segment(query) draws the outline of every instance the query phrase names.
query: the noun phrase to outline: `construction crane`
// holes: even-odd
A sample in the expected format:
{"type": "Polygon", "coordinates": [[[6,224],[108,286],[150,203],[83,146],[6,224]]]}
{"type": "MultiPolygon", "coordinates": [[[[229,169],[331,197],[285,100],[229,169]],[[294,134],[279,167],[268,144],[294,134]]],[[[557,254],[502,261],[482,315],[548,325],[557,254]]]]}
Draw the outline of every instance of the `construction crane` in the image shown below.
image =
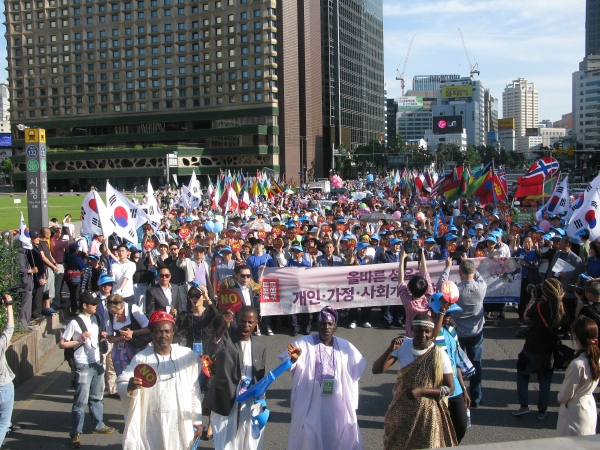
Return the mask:
{"type": "Polygon", "coordinates": [[[404,77],[404,73],[406,68],[410,53],[413,43],[416,34],[414,34],[411,39],[408,49],[404,64],[402,71],[400,74],[399,67],[398,65],[396,80],[398,80],[401,82],[401,86],[402,96],[404,96],[405,82],[404,77]]]}
{"type": "Polygon", "coordinates": [[[472,80],[474,76],[474,74],[480,75],[480,72],[478,68],[478,64],[476,60],[475,61],[475,66],[472,65],[463,34],[460,28],[458,28],[466,55],[467,59],[470,69],[470,76],[472,80]]]}

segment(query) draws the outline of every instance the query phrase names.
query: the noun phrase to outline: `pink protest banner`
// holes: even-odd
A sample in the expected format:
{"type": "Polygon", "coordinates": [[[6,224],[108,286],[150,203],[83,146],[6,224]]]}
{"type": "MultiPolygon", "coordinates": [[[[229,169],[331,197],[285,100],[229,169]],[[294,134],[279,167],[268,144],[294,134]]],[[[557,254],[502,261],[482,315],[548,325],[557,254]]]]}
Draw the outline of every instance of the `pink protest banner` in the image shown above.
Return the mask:
{"type": "MultiPolygon", "coordinates": [[[[398,263],[355,266],[304,268],[293,267],[287,268],[266,268],[264,272],[260,312],[263,316],[318,312],[325,306],[330,305],[337,309],[394,305],[401,304],[398,294],[398,263]]],[[[521,279],[519,258],[476,258],[472,259],[479,274],[487,283],[487,292],[484,302],[493,303],[519,302],[521,279]]],[[[439,279],[445,268],[445,261],[428,261],[427,266],[432,282],[437,285],[439,279]]],[[[407,262],[405,281],[415,275],[421,274],[418,262],[407,262]]],[[[450,267],[450,280],[459,283],[458,265],[450,267]]]]}

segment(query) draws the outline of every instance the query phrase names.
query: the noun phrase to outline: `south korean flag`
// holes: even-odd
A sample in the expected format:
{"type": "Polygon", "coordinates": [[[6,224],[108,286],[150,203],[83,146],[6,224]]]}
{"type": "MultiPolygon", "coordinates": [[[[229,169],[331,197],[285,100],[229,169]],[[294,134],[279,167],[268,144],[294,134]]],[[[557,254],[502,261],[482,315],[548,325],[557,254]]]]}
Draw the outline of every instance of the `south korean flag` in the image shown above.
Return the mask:
{"type": "Polygon", "coordinates": [[[596,189],[590,197],[589,202],[584,203],[573,215],[567,229],[567,235],[578,242],[579,240],[577,233],[587,229],[589,232],[589,240],[592,242],[600,238],[600,227],[598,223],[599,218],[600,198],[600,190],[596,189]]]}

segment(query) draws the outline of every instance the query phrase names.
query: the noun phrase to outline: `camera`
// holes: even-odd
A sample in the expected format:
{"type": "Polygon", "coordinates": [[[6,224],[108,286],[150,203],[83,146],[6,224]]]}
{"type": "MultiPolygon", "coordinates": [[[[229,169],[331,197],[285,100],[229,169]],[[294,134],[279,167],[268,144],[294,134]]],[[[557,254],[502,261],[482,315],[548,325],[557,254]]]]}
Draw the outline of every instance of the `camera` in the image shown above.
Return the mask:
{"type": "Polygon", "coordinates": [[[0,298],[0,305],[13,305],[14,303],[12,299],[10,300],[8,300],[7,294],[2,294],[0,298]]]}
{"type": "Polygon", "coordinates": [[[575,293],[579,295],[584,295],[585,291],[585,287],[581,287],[576,285],[568,285],[567,288],[568,293],[572,293],[571,294],[575,293]]]}
{"type": "Polygon", "coordinates": [[[404,242],[404,249],[406,253],[418,253],[420,250],[419,242],[415,240],[411,239],[404,242]]]}
{"type": "Polygon", "coordinates": [[[533,292],[533,296],[537,299],[542,298],[543,294],[542,293],[542,287],[540,283],[540,285],[528,284],[526,288],[526,292],[531,295],[533,292]]]}

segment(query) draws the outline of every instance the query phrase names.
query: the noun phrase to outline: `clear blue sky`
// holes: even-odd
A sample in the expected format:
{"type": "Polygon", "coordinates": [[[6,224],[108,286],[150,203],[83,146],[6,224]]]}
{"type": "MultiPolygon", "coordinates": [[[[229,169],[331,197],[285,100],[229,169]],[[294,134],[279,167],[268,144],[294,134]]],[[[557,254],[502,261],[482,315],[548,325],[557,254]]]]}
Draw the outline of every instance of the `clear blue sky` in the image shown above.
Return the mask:
{"type": "MultiPolygon", "coordinates": [[[[565,113],[571,112],[571,73],[576,71],[584,53],[585,0],[388,0],[384,2],[385,79],[388,96],[395,97],[401,95],[400,82],[395,80],[397,67],[402,69],[411,36],[416,35],[405,73],[406,89],[410,89],[413,75],[446,74],[455,73],[465,76],[469,75],[469,68],[458,31],[459,26],[464,35],[472,62],[478,61],[481,74],[479,78],[500,102],[499,117],[502,117],[501,98],[504,87],[511,80],[522,77],[534,82],[539,92],[539,119],[556,121],[565,113]]],[[[0,58],[6,62],[6,42],[3,33],[0,39],[0,58]]],[[[0,83],[6,80],[6,70],[1,70],[0,83]]]]}
{"type": "Polygon", "coordinates": [[[385,81],[388,97],[401,96],[400,82],[395,80],[397,67],[402,70],[411,36],[416,34],[404,76],[407,90],[411,88],[413,75],[450,74],[469,75],[469,67],[458,30],[462,29],[472,63],[478,62],[481,75],[476,76],[499,102],[499,117],[502,117],[502,93],[506,84],[515,79],[522,77],[534,82],[539,94],[539,120],[559,120],[562,114],[571,112],[571,77],[585,53],[585,0],[386,0],[384,4],[385,81]]]}

